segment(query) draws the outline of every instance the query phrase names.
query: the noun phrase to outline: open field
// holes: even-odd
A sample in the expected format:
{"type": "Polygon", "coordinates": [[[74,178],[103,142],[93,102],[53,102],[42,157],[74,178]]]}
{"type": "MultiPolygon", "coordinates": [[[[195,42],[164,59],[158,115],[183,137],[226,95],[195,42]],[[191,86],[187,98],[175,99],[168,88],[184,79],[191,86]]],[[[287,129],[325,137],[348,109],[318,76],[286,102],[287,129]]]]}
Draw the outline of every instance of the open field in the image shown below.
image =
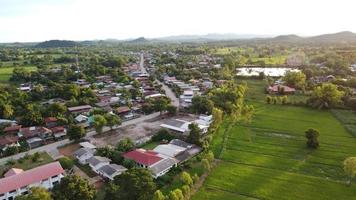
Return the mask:
{"type": "Polygon", "coordinates": [[[38,160],[34,162],[32,160],[30,155],[28,158],[29,159],[23,159],[15,161],[14,160],[15,164],[12,165],[0,166],[0,177],[1,177],[3,173],[7,171],[7,169],[14,168],[19,168],[25,170],[31,169],[37,167],[54,161],[49,155],[48,153],[44,152],[45,153],[40,153],[40,156],[38,160]]]}
{"type": "MultiPolygon", "coordinates": [[[[0,83],[7,83],[9,80],[12,74],[14,67],[0,67],[0,83]]],[[[27,66],[26,69],[30,71],[34,71],[37,70],[37,67],[33,66],[27,66]]]]}
{"type": "Polygon", "coordinates": [[[202,188],[192,199],[356,199],[356,180],[351,187],[346,184],[347,179],[342,168],[342,163],[345,158],[356,155],[356,138],[346,131],[340,122],[334,118],[330,112],[297,107],[260,104],[256,103],[256,114],[251,124],[234,125],[227,132],[226,141],[221,143],[225,148],[222,152],[220,157],[222,161],[212,172],[202,188]],[[306,148],[304,131],[309,128],[317,128],[321,134],[319,138],[320,146],[318,150],[310,150],[306,148]]]}

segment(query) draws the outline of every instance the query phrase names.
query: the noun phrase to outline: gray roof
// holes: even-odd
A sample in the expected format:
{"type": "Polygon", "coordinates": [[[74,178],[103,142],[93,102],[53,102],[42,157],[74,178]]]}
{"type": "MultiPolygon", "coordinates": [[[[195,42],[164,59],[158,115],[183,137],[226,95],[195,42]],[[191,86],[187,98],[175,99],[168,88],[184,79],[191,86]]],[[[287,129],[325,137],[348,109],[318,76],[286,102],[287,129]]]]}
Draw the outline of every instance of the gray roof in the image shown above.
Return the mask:
{"type": "Polygon", "coordinates": [[[164,122],[164,124],[180,128],[181,127],[186,123],[175,119],[172,120],[168,120],[164,122]]]}
{"type": "Polygon", "coordinates": [[[159,174],[161,172],[174,165],[177,163],[176,160],[169,158],[165,158],[167,159],[164,159],[153,165],[154,166],[149,167],[149,170],[154,174],[159,174]]]}
{"type": "Polygon", "coordinates": [[[108,158],[99,156],[94,156],[90,158],[89,158],[87,162],[91,165],[94,166],[98,165],[100,163],[104,162],[108,162],[112,161],[108,158]]]}
{"type": "Polygon", "coordinates": [[[178,139],[174,139],[170,141],[170,145],[171,144],[182,147],[187,148],[191,148],[192,146],[192,144],[190,144],[184,141],[178,139]]]}
{"type": "Polygon", "coordinates": [[[93,149],[85,148],[81,148],[79,149],[76,151],[75,151],[73,155],[76,157],[80,157],[86,154],[87,153],[89,153],[94,154],[94,150],[93,149]]]}
{"type": "Polygon", "coordinates": [[[121,172],[121,173],[127,170],[126,168],[121,165],[113,164],[108,164],[110,165],[106,165],[100,168],[99,169],[98,171],[106,174],[110,176],[111,176],[115,173],[117,172],[121,172]]]}

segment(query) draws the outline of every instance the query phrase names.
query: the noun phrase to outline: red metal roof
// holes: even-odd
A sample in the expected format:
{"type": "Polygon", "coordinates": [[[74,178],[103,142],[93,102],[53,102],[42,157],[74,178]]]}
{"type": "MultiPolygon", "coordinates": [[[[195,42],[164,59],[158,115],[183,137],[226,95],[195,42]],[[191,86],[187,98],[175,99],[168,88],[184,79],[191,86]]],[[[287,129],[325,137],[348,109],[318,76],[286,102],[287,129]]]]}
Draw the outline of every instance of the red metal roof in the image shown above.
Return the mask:
{"type": "Polygon", "coordinates": [[[146,166],[150,166],[154,164],[163,159],[164,158],[159,157],[156,152],[148,151],[147,151],[143,149],[137,149],[132,151],[131,151],[124,154],[123,157],[129,159],[133,160],[138,163],[146,166]]]}
{"type": "Polygon", "coordinates": [[[55,162],[44,165],[25,171],[24,172],[0,179],[0,194],[3,194],[10,191],[41,181],[60,174],[64,172],[64,171],[59,162],[55,162]]]}
{"type": "Polygon", "coordinates": [[[4,175],[4,177],[7,177],[19,174],[23,172],[23,170],[18,168],[11,168],[11,169],[7,171],[4,175]]]}

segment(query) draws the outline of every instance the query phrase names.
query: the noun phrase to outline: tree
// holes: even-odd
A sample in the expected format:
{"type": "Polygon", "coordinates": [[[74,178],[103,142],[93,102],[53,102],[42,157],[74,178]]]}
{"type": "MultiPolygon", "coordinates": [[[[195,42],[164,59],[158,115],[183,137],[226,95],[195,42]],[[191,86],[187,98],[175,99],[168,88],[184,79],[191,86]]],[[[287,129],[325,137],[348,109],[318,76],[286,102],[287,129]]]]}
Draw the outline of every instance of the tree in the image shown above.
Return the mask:
{"type": "Polygon", "coordinates": [[[342,102],[342,97],[344,96],[344,92],[338,90],[337,86],[333,84],[329,83],[325,83],[320,86],[315,87],[310,98],[308,101],[312,106],[313,107],[321,109],[322,108],[329,108],[335,106],[340,103],[342,102]]]}
{"type": "Polygon", "coordinates": [[[267,104],[271,104],[272,102],[272,97],[268,95],[266,97],[266,102],[267,104]]]}
{"type": "Polygon", "coordinates": [[[130,138],[125,138],[121,140],[120,140],[116,146],[116,148],[118,151],[125,152],[132,150],[135,146],[133,142],[130,138]]]}
{"type": "Polygon", "coordinates": [[[168,105],[167,108],[167,112],[172,115],[175,115],[177,112],[177,107],[176,107],[172,105],[168,105]]]}
{"type": "Polygon", "coordinates": [[[199,176],[195,173],[192,178],[194,183],[196,183],[200,180],[199,176]]]}
{"type": "Polygon", "coordinates": [[[156,186],[153,180],[151,173],[147,169],[139,168],[130,169],[115,177],[113,184],[107,191],[105,198],[107,200],[125,199],[128,200],[151,200],[153,197],[156,190],[156,186]]]}
{"type": "Polygon", "coordinates": [[[99,133],[99,134],[103,132],[103,128],[107,123],[107,121],[104,116],[100,115],[94,115],[93,119],[94,117],[94,120],[93,125],[97,133],[99,133]]]}
{"type": "Polygon", "coordinates": [[[283,79],[286,83],[289,86],[294,87],[299,89],[303,89],[305,86],[306,81],[306,77],[304,73],[300,71],[299,72],[289,71],[288,71],[283,78],[283,79]]]}
{"type": "Polygon", "coordinates": [[[191,109],[192,109],[194,113],[203,114],[208,114],[212,112],[213,106],[213,102],[209,100],[208,99],[208,98],[200,96],[194,96],[192,99],[192,104],[191,109]]]}
{"type": "Polygon", "coordinates": [[[182,191],[185,198],[186,199],[190,199],[191,190],[190,187],[191,186],[185,185],[182,186],[182,191]]]}
{"type": "Polygon", "coordinates": [[[184,171],[180,174],[180,180],[186,185],[187,185],[191,186],[193,183],[193,181],[189,173],[184,171]]]}
{"type": "Polygon", "coordinates": [[[160,190],[156,190],[153,196],[153,200],[165,200],[166,199],[162,192],[160,190]]]}
{"type": "Polygon", "coordinates": [[[202,132],[197,124],[193,123],[190,123],[188,127],[190,131],[187,139],[188,141],[188,142],[199,145],[201,144],[201,138],[202,132]]]}
{"type": "Polygon", "coordinates": [[[47,109],[47,116],[55,117],[59,116],[63,116],[67,110],[66,106],[62,104],[58,103],[54,103],[50,105],[49,105],[47,109]]]}
{"type": "Polygon", "coordinates": [[[111,132],[113,130],[113,126],[119,125],[121,124],[121,120],[118,116],[113,114],[108,113],[104,115],[105,118],[107,122],[107,124],[110,128],[111,132]]]}
{"type": "Polygon", "coordinates": [[[214,153],[212,151],[208,151],[205,156],[205,157],[210,163],[214,161],[214,153]]]}
{"type": "Polygon", "coordinates": [[[94,186],[90,184],[87,180],[83,179],[79,176],[75,175],[70,175],[65,177],[64,177],[59,184],[54,187],[52,191],[53,193],[54,200],[76,200],[80,199],[91,200],[95,199],[96,190],[95,190],[94,186]]]}
{"type": "Polygon", "coordinates": [[[74,140],[77,141],[82,138],[85,137],[86,133],[83,127],[79,125],[71,125],[68,130],[67,133],[68,136],[70,140],[74,140]]]}
{"type": "Polygon", "coordinates": [[[178,188],[173,191],[173,192],[177,198],[179,200],[184,200],[184,196],[182,191],[178,188]]]}
{"type": "Polygon", "coordinates": [[[152,141],[161,142],[159,141],[165,140],[169,141],[173,139],[174,139],[174,135],[173,137],[168,130],[164,128],[162,128],[153,136],[152,137],[152,141]]]}
{"type": "Polygon", "coordinates": [[[210,171],[211,169],[211,168],[210,164],[208,160],[204,158],[204,159],[201,160],[203,166],[206,171],[210,171]]]}
{"type": "Polygon", "coordinates": [[[350,157],[346,159],[345,159],[343,163],[344,167],[344,170],[347,175],[348,177],[349,175],[349,184],[351,184],[352,180],[352,178],[354,178],[356,174],[356,157],[350,157]]]}
{"type": "Polygon", "coordinates": [[[314,129],[309,129],[305,132],[305,136],[307,139],[307,145],[309,148],[313,148],[314,149],[318,148],[319,144],[318,140],[319,132],[318,130],[314,129]]]}
{"type": "Polygon", "coordinates": [[[34,104],[29,104],[25,106],[24,114],[21,120],[22,124],[27,126],[36,125],[42,124],[43,120],[43,119],[40,108],[38,105],[34,104]]]}
{"type": "Polygon", "coordinates": [[[8,119],[10,119],[14,114],[14,110],[12,105],[10,104],[4,104],[0,106],[0,117],[2,114],[3,118],[8,119]]]}
{"type": "Polygon", "coordinates": [[[159,111],[160,113],[161,115],[163,111],[167,110],[167,106],[169,105],[169,100],[166,98],[165,98],[162,97],[157,99],[153,102],[153,106],[155,111],[159,111]]]}
{"type": "Polygon", "coordinates": [[[212,111],[213,120],[212,127],[216,127],[215,128],[219,126],[223,120],[223,115],[224,115],[222,110],[219,109],[214,107],[212,111]]]}
{"type": "Polygon", "coordinates": [[[30,193],[31,194],[19,196],[14,199],[16,200],[52,200],[51,194],[44,188],[40,187],[32,187],[30,193]]]}
{"type": "Polygon", "coordinates": [[[63,168],[66,169],[71,169],[74,165],[74,161],[71,159],[65,156],[58,159],[58,160],[63,168]]]}

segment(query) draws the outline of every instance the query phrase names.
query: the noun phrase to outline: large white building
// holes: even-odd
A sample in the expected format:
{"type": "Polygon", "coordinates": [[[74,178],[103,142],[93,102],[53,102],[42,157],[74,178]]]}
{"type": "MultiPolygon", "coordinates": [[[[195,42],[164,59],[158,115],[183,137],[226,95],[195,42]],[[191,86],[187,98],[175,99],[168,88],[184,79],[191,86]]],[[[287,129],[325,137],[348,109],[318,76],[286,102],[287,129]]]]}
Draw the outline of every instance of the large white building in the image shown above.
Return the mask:
{"type": "Polygon", "coordinates": [[[52,188],[61,181],[64,176],[64,170],[61,166],[59,162],[54,162],[44,165],[25,171],[18,169],[14,168],[5,173],[5,177],[0,179],[0,200],[13,200],[17,196],[21,195],[28,194],[30,187],[42,187],[48,189],[52,188]]]}

